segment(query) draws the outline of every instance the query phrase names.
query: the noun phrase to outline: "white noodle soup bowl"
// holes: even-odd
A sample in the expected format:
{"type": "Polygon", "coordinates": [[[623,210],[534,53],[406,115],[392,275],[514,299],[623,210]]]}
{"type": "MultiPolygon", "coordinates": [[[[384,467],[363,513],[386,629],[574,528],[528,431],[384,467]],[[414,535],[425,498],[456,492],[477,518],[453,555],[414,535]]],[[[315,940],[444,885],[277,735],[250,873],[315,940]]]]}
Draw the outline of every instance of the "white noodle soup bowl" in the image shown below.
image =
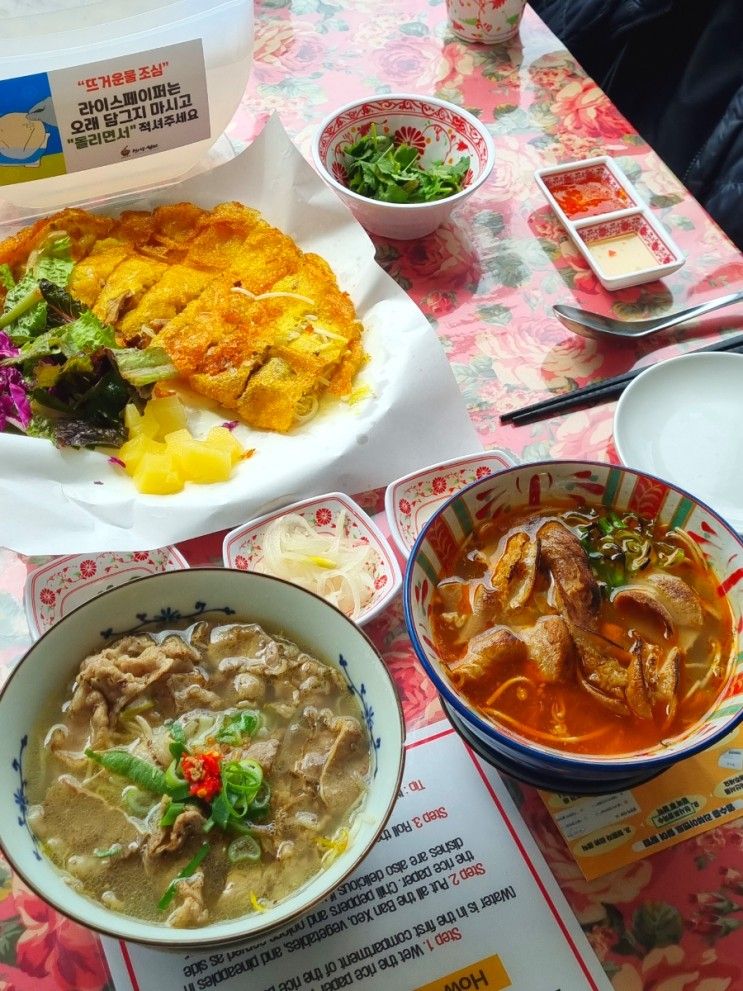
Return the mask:
{"type": "MultiPolygon", "coordinates": [[[[646,781],[675,764],[719,742],[743,721],[743,540],[718,514],[679,487],[640,471],[614,465],[580,461],[544,461],[508,468],[474,482],[451,498],[425,524],[411,552],[404,581],[403,596],[407,628],[420,663],[437,688],[452,725],[470,745],[499,770],[538,788],[574,794],[598,794],[615,792],[646,781]],[[718,595],[726,597],[733,615],[734,640],[728,676],[718,698],[703,718],[684,733],[637,752],[615,755],[573,753],[538,743],[504,723],[496,723],[478,712],[450,681],[436,646],[431,622],[433,594],[440,579],[450,573],[462,544],[478,524],[510,511],[547,508],[552,500],[564,507],[587,507],[636,513],[689,532],[716,575],[718,595]]],[[[506,615],[499,620],[508,626],[506,615]]]]}
{"type": "Polygon", "coordinates": [[[0,693],[0,785],[12,799],[0,805],[0,846],[14,870],[39,897],[65,915],[102,934],[171,949],[222,944],[253,939],[304,914],[330,894],[362,862],[384,828],[398,794],[403,766],[404,725],[397,690],[380,656],[366,635],[336,608],[304,589],[273,577],[250,572],[205,568],[151,575],[107,591],[70,612],[40,638],[19,662],[0,693]],[[64,700],[82,660],[122,634],[146,632],[154,623],[162,629],[188,626],[206,617],[224,623],[243,621],[261,625],[269,634],[284,635],[318,658],[337,668],[357,701],[370,738],[370,775],[365,799],[353,819],[347,848],[314,878],[277,905],[260,912],[248,910],[238,918],[193,928],[175,929],[118,913],[74,890],[41,849],[27,822],[29,749],[48,726],[57,721],[54,707],[64,700]]]}
{"type": "Polygon", "coordinates": [[[481,187],[490,175],[495,161],[494,142],[487,127],[472,114],[454,104],[432,97],[406,93],[396,93],[371,96],[348,103],[334,111],[323,120],[313,137],[312,154],[314,165],[321,177],[351,211],[358,222],[370,233],[394,239],[409,240],[430,234],[449,219],[453,211],[481,187]],[[343,148],[367,133],[374,124],[378,134],[390,136],[396,143],[405,142],[420,150],[422,168],[439,160],[450,166],[468,155],[469,167],[462,190],[446,198],[424,203],[389,203],[366,197],[348,188],[343,148]]]}

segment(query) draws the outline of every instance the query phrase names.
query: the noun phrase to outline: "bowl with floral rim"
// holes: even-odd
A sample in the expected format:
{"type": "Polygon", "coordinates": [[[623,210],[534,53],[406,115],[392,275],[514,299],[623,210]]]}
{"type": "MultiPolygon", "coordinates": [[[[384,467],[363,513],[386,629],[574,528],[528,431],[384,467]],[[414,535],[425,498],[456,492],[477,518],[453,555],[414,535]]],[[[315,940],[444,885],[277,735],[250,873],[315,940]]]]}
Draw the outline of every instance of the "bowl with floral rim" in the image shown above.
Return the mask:
{"type": "Polygon", "coordinates": [[[504,450],[491,449],[455,458],[419,469],[391,482],[385,492],[385,510],[392,538],[403,557],[407,558],[424,524],[442,504],[468,484],[515,464],[513,457],[504,450]]]}
{"type": "Polygon", "coordinates": [[[333,539],[340,536],[349,547],[368,549],[362,567],[365,585],[359,607],[349,615],[358,625],[364,625],[385,609],[399,592],[402,582],[400,568],[388,542],[375,523],[354,500],[343,493],[337,492],[308,498],[263,515],[232,530],[225,536],[223,544],[223,560],[226,567],[272,574],[266,559],[265,542],[268,528],[291,516],[299,516],[312,531],[321,536],[333,539]]]}
{"type": "Polygon", "coordinates": [[[315,168],[326,183],[339,196],[362,226],[371,233],[395,239],[412,239],[425,236],[447,221],[453,211],[478,190],[486,181],[492,170],[495,159],[494,142],[487,127],[474,115],[452,103],[432,97],[407,93],[394,93],[365,97],[346,104],[329,114],[318,127],[312,142],[312,154],[315,168]],[[348,160],[346,148],[370,133],[372,128],[378,135],[390,138],[392,149],[404,144],[420,152],[420,165],[424,170],[439,162],[452,167],[467,157],[467,168],[461,189],[443,198],[422,202],[388,202],[362,195],[349,187],[348,160]]]}
{"type": "MultiPolygon", "coordinates": [[[[575,793],[612,792],[650,778],[678,762],[705,749],[732,731],[743,719],[743,540],[718,514],[685,490],[647,473],[620,466],[583,461],[547,461],[512,467],[477,481],[452,497],[426,522],[411,553],[404,578],[403,595],[406,623],[417,657],[455,719],[454,724],[491,756],[493,764],[542,788],[575,793]],[[719,691],[701,717],[676,735],[662,736],[655,742],[624,753],[576,752],[530,738],[516,726],[489,717],[463,694],[450,677],[451,667],[441,659],[434,622],[434,595],[442,579],[451,573],[463,545],[481,527],[513,511],[524,511],[536,519],[552,505],[605,515],[613,512],[620,518],[639,517],[682,532],[688,543],[688,558],[699,556],[711,573],[715,596],[725,601],[730,611],[730,656],[723,658],[719,691]]],[[[494,623],[508,625],[507,608],[496,608],[494,623]]],[[[701,644],[710,665],[718,663],[706,641],[701,644]]],[[[621,716],[607,712],[604,718],[609,725],[621,716]]],[[[578,650],[574,671],[583,666],[583,657],[578,650]]],[[[679,675],[678,692],[683,689],[685,674],[679,675]]],[[[606,595],[614,596],[617,591],[607,587],[606,595]]]]}
{"type": "Polygon", "coordinates": [[[274,577],[224,568],[201,568],[161,573],[137,579],[96,596],[64,616],[37,640],[12,672],[0,693],[0,719],[4,728],[0,745],[0,783],[12,800],[0,807],[0,847],[15,871],[38,896],[66,916],[102,934],[168,949],[215,945],[254,938],[291,921],[322,901],[360,864],[378,838],[395,803],[402,774],[404,726],[397,690],[377,650],[356,624],[318,596],[274,577]],[[246,900],[244,913],[222,921],[206,921],[189,928],[175,928],[160,920],[137,918],[92,899],[46,856],[43,844],[31,828],[38,760],[46,727],[59,719],[56,709],[69,692],[83,660],[120,637],[128,641],[144,632],[191,628],[207,618],[226,625],[242,622],[260,625],[271,636],[290,639],[302,649],[335,669],[334,679],[355,702],[369,750],[368,773],[344,843],[337,846],[333,859],[309,880],[277,903],[261,905],[262,911],[246,900]],[[43,672],[44,692],[39,691],[39,671],[43,672]]]}

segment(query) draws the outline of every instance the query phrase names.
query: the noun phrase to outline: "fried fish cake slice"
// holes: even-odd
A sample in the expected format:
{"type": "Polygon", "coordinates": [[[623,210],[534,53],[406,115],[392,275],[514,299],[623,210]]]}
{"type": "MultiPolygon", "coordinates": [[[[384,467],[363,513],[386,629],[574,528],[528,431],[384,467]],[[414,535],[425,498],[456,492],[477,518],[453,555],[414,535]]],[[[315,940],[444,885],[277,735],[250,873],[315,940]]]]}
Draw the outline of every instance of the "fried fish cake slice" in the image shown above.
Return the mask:
{"type": "Polygon", "coordinates": [[[226,203],[220,205],[207,217],[201,223],[185,260],[186,264],[199,268],[221,272],[229,270],[244,288],[253,293],[263,293],[284,276],[296,270],[301,263],[302,253],[293,240],[267,223],[258,213],[237,203],[226,203]]]}
{"type": "Polygon", "coordinates": [[[92,307],[93,311],[101,320],[115,326],[125,313],[137,306],[146,292],[162,278],[167,269],[167,265],[153,259],[148,259],[135,255],[129,255],[109,274],[105,285],[92,307]]]}
{"type": "Polygon", "coordinates": [[[131,247],[113,238],[105,238],[95,244],[91,252],[83,259],[76,263],[71,274],[68,288],[71,295],[89,307],[93,305],[102,291],[114,269],[131,254],[131,247]]]}
{"type": "Polygon", "coordinates": [[[153,212],[145,211],[126,211],[120,216],[116,230],[119,237],[128,241],[142,254],[173,264],[182,262],[188,252],[192,240],[202,219],[207,216],[207,211],[193,204],[185,203],[169,204],[156,208],[153,212]]]}
{"type": "Polygon", "coordinates": [[[330,267],[320,256],[309,254],[300,256],[298,270],[274,283],[269,291],[257,297],[232,283],[229,274],[211,283],[199,299],[190,304],[160,332],[154,342],[165,347],[178,370],[195,390],[238,412],[247,423],[261,429],[288,430],[316,405],[319,396],[342,367],[342,375],[335,383],[336,390],[352,379],[365,357],[360,345],[361,326],[349,296],[340,290],[330,267]]]}
{"type": "Polygon", "coordinates": [[[230,363],[239,363],[241,355],[253,353],[249,343],[249,313],[254,301],[241,295],[231,293],[233,281],[230,276],[212,277],[201,294],[189,303],[160,330],[153,342],[165,348],[180,374],[187,378],[198,373],[215,373],[222,370],[230,363]],[[219,346],[232,349],[218,358],[209,356],[219,346]]]}
{"type": "Polygon", "coordinates": [[[258,429],[266,429],[282,432],[288,432],[304,412],[310,412],[311,406],[303,407],[313,390],[313,377],[309,374],[291,366],[285,359],[277,356],[271,358],[250,377],[237,405],[238,414],[248,425],[258,429]]]}
{"type": "Polygon", "coordinates": [[[146,291],[137,304],[124,315],[117,327],[120,338],[129,345],[146,345],[151,340],[151,330],[157,331],[181,312],[192,301],[198,298],[206,287],[214,278],[213,273],[194,269],[178,263],[167,268],[160,279],[146,291]]]}

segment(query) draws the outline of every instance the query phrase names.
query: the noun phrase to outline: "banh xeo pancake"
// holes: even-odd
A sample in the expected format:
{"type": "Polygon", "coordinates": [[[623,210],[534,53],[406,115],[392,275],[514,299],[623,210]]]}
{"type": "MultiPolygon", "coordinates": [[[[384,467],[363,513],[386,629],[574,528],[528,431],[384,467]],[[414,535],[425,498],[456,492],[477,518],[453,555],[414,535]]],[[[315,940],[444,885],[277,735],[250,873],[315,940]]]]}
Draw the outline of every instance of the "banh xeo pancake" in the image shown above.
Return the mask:
{"type": "MultiPolygon", "coordinates": [[[[39,249],[55,231],[69,235],[74,265],[66,288],[72,296],[115,330],[118,346],[143,349],[152,346],[163,347],[180,376],[191,389],[233,411],[251,427],[285,432],[312,416],[323,396],[342,397],[351,393],[353,380],[366,358],[361,341],[362,327],[349,296],[339,288],[330,266],[318,255],[302,252],[292,239],[267,223],[258,212],[235,202],[226,202],[209,211],[188,203],[161,206],[153,211],[127,211],[117,218],[95,215],[79,209],[64,210],[29,227],[0,244],[0,265],[8,265],[15,278],[20,278],[39,249]]],[[[0,286],[0,306],[5,291],[0,286]]]]}

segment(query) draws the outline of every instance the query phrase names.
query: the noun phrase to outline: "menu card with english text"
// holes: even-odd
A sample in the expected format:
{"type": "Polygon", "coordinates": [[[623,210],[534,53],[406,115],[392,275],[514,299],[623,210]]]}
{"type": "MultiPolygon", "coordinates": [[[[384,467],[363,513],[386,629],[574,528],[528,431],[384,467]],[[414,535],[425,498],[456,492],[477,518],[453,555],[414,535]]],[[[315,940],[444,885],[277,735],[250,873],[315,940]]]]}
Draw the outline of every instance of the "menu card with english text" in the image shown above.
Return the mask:
{"type": "Polygon", "coordinates": [[[215,988],[224,991],[337,991],[341,989],[411,991],[611,991],[610,984],[518,812],[501,778],[466,747],[445,721],[408,737],[402,791],[380,839],[355,872],[309,914],[253,943],[181,952],[166,952],[121,941],[103,940],[116,991],[200,991],[215,988]]]}

